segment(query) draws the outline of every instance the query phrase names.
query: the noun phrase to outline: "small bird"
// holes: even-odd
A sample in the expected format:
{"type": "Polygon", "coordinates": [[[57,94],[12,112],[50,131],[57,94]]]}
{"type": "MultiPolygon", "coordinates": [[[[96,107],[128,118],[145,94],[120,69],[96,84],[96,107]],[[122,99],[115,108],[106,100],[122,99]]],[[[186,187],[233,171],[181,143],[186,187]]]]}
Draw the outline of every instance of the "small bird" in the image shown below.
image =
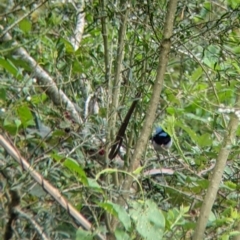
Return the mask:
{"type": "Polygon", "coordinates": [[[162,129],[162,127],[157,127],[155,133],[151,139],[152,141],[153,146],[156,151],[167,150],[172,146],[172,140],[169,134],[162,129]]]}

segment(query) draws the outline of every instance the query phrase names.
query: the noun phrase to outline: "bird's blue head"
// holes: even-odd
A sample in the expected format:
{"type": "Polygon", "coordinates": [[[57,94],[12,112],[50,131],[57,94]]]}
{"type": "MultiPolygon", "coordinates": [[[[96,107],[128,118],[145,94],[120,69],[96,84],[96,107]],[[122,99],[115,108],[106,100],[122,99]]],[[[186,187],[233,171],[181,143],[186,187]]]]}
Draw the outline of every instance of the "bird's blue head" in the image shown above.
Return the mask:
{"type": "Polygon", "coordinates": [[[162,127],[156,127],[155,135],[156,133],[156,135],[161,133],[163,131],[162,127]]]}
{"type": "Polygon", "coordinates": [[[172,141],[170,135],[162,129],[163,128],[159,126],[158,128],[157,126],[154,136],[152,138],[152,142],[155,150],[159,151],[160,150],[164,148],[165,149],[167,149],[171,147],[172,143],[172,141]]]}

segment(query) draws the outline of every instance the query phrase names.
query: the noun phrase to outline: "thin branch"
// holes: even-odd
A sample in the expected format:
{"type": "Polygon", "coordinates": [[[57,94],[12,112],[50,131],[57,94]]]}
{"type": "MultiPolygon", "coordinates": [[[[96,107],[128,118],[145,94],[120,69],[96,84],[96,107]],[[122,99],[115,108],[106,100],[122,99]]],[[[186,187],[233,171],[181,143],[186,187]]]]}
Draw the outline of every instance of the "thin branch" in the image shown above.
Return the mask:
{"type": "Polygon", "coordinates": [[[31,224],[33,227],[38,233],[39,237],[43,240],[50,240],[44,232],[44,231],[40,225],[32,218],[34,217],[24,212],[18,208],[14,208],[14,212],[16,212],[20,218],[21,217],[26,218],[31,224]]]}
{"type": "Polygon", "coordinates": [[[128,1],[121,1],[120,8],[122,9],[126,9],[121,17],[120,22],[120,28],[118,34],[118,41],[117,56],[115,64],[113,85],[112,102],[110,111],[112,115],[110,119],[110,128],[112,131],[112,136],[115,136],[115,131],[114,127],[116,126],[117,112],[119,105],[120,90],[121,84],[121,76],[122,61],[124,54],[125,36],[126,34],[127,22],[130,9],[128,1]]]}
{"type": "MultiPolygon", "coordinates": [[[[131,172],[139,166],[141,158],[143,152],[146,147],[155,117],[156,111],[159,103],[160,95],[162,88],[163,84],[164,76],[166,69],[169,51],[170,51],[171,43],[170,37],[171,38],[173,32],[173,28],[174,18],[176,10],[177,4],[177,0],[173,0],[168,2],[167,16],[165,22],[164,31],[162,43],[160,49],[159,58],[159,62],[156,79],[154,85],[153,89],[153,93],[148,107],[146,116],[141,134],[136,144],[134,153],[133,158],[130,164],[129,171],[131,172]]],[[[126,186],[128,189],[131,184],[130,182],[126,186]]]]}
{"type": "MultiPolygon", "coordinates": [[[[62,207],[66,209],[69,214],[87,230],[92,231],[93,229],[91,224],[80,214],[78,210],[77,210],[61,195],[60,191],[43,178],[43,176],[33,169],[33,168],[27,161],[27,160],[22,157],[16,147],[11,144],[1,135],[0,136],[0,144],[8,153],[10,155],[22,166],[23,170],[27,171],[31,176],[38,184],[42,186],[42,188],[58,202],[62,207]]],[[[104,236],[99,233],[97,233],[98,240],[99,239],[104,240],[105,238],[104,236]]]]}
{"type": "MultiPolygon", "coordinates": [[[[164,30],[162,43],[160,48],[159,57],[159,62],[157,71],[157,75],[155,81],[153,89],[153,93],[147,110],[144,125],[139,138],[136,144],[135,149],[132,160],[130,161],[130,165],[128,171],[131,172],[135,170],[140,164],[140,159],[141,161],[142,154],[146,148],[149,137],[155,118],[156,111],[159,103],[160,95],[162,88],[164,80],[164,75],[166,70],[168,59],[168,55],[170,51],[171,43],[171,39],[173,32],[173,27],[176,9],[178,0],[170,0],[168,2],[166,19],[165,20],[164,30]]],[[[124,205],[124,199],[127,199],[128,197],[127,193],[130,188],[132,183],[132,179],[130,177],[126,177],[123,186],[123,190],[126,194],[122,196],[123,197],[118,199],[118,204],[124,205]]],[[[117,227],[118,221],[115,217],[112,222],[113,229],[117,227]]]]}
{"type": "Polygon", "coordinates": [[[73,36],[71,38],[70,36],[70,41],[75,51],[79,48],[80,43],[82,39],[84,29],[85,19],[85,13],[83,11],[83,6],[81,6],[79,10],[78,8],[77,20],[76,21],[76,25],[73,36]]]}
{"type": "MultiPolygon", "coordinates": [[[[2,31],[0,35],[0,39],[6,34],[20,22],[25,18],[32,14],[35,11],[47,2],[49,0],[46,0],[40,3],[41,4],[35,5],[37,6],[22,16],[20,17],[8,27],[4,30],[2,31]]],[[[1,26],[0,28],[1,30],[1,26]]]]}
{"type": "MultiPolygon", "coordinates": [[[[105,79],[108,84],[109,84],[111,69],[111,67],[109,59],[109,48],[108,35],[108,31],[106,17],[107,19],[107,13],[105,13],[105,0],[100,0],[101,8],[103,15],[102,17],[101,15],[102,32],[103,41],[104,45],[104,54],[105,72],[105,79]]],[[[109,94],[110,96],[112,95],[110,94],[109,94]]]]}
{"type": "MultiPolygon", "coordinates": [[[[231,117],[228,127],[228,130],[226,134],[220,151],[217,158],[216,163],[211,180],[204,199],[200,212],[200,215],[198,219],[193,237],[194,240],[202,240],[204,237],[204,233],[209,217],[212,207],[216,198],[219,187],[221,182],[225,167],[228,157],[231,152],[232,145],[236,135],[236,131],[238,126],[239,120],[235,114],[232,114],[231,117]]],[[[236,108],[240,108],[240,98],[237,94],[237,97],[236,108]]]]}
{"type": "MultiPolygon", "coordinates": [[[[63,104],[70,113],[72,117],[78,124],[82,124],[83,122],[76,108],[69,98],[68,98],[62,90],[58,89],[57,85],[56,84],[50,75],[31,57],[24,48],[20,47],[18,47],[18,43],[16,41],[11,44],[16,47],[12,54],[16,56],[21,61],[25,62],[29,67],[33,73],[34,77],[38,80],[38,84],[44,89],[51,100],[57,105],[63,104]]],[[[13,40],[10,34],[6,33],[1,40],[5,42],[13,40]]],[[[0,29],[2,29],[2,26],[0,26],[0,29]]]]}

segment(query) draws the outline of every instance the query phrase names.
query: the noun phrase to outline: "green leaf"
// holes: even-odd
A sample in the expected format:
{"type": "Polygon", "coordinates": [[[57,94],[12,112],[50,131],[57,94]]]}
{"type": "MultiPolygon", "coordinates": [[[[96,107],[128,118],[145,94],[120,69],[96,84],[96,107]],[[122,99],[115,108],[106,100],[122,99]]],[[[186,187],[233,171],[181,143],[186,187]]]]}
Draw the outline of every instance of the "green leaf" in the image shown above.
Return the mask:
{"type": "Polygon", "coordinates": [[[236,190],[237,186],[238,185],[230,181],[226,181],[225,183],[224,181],[224,185],[228,188],[226,189],[232,190],[236,190]]]}
{"type": "Polygon", "coordinates": [[[194,131],[189,127],[188,126],[183,124],[179,122],[177,122],[177,125],[181,127],[181,128],[187,132],[191,139],[195,142],[197,142],[197,140],[198,136],[196,135],[195,131],[194,131]]]}
{"type": "Polygon", "coordinates": [[[73,47],[71,43],[67,40],[63,38],[62,37],[61,41],[64,45],[67,53],[74,53],[75,52],[73,47]]]}
{"type": "Polygon", "coordinates": [[[30,21],[25,18],[19,23],[19,27],[23,32],[28,33],[30,30],[31,32],[32,25],[30,21]]]}
{"type": "Polygon", "coordinates": [[[6,101],[6,89],[4,88],[0,88],[0,100],[6,101]]]}
{"type": "Polygon", "coordinates": [[[16,122],[7,118],[5,118],[4,121],[3,126],[6,131],[12,135],[18,134],[17,133],[19,128],[18,127],[16,124],[16,122]]]}
{"type": "Polygon", "coordinates": [[[205,50],[205,54],[203,58],[203,62],[208,66],[213,69],[215,69],[215,65],[219,60],[219,52],[220,50],[218,46],[214,45],[209,45],[205,50]]]}
{"type": "Polygon", "coordinates": [[[117,212],[116,211],[110,202],[106,202],[102,203],[97,204],[109,213],[116,217],[117,217],[117,212]]]}
{"type": "Polygon", "coordinates": [[[240,3],[239,0],[229,0],[227,1],[229,6],[233,9],[237,8],[237,6],[238,8],[240,3]]]}
{"type": "Polygon", "coordinates": [[[18,69],[15,66],[9,59],[5,59],[1,57],[0,58],[0,66],[4,67],[2,68],[4,69],[14,76],[15,78],[19,80],[19,79],[23,78],[22,77],[19,73],[18,69]]]}
{"type": "Polygon", "coordinates": [[[14,121],[18,129],[21,125],[21,121],[19,119],[15,119],[14,121]]]}
{"type": "Polygon", "coordinates": [[[76,240],[84,240],[82,239],[87,240],[92,240],[94,239],[94,235],[89,231],[86,231],[80,228],[78,228],[76,235],[76,240]]]}
{"type": "Polygon", "coordinates": [[[88,184],[88,186],[96,191],[101,192],[103,192],[101,187],[96,180],[91,178],[87,178],[88,184]]]}
{"type": "Polygon", "coordinates": [[[24,127],[25,128],[30,125],[34,125],[34,122],[32,114],[30,110],[27,105],[28,104],[24,104],[20,106],[19,106],[17,110],[18,116],[20,119],[24,127]]]}
{"type": "Polygon", "coordinates": [[[200,179],[202,180],[198,180],[197,182],[199,186],[201,186],[202,189],[207,189],[209,185],[209,181],[205,179],[200,179]]]}
{"type": "Polygon", "coordinates": [[[159,209],[155,202],[151,201],[152,200],[147,200],[146,202],[147,208],[148,206],[147,213],[147,217],[149,221],[150,222],[154,224],[159,227],[159,228],[164,229],[165,225],[165,219],[162,213],[159,209]]]}
{"type": "Polygon", "coordinates": [[[32,95],[31,98],[31,102],[34,104],[45,103],[43,102],[47,99],[47,95],[45,93],[41,93],[41,94],[32,95]]]}
{"type": "Polygon", "coordinates": [[[210,134],[208,133],[206,133],[202,135],[200,137],[200,134],[197,138],[197,144],[201,147],[206,147],[212,145],[212,138],[210,134]]]}
{"type": "Polygon", "coordinates": [[[229,236],[236,236],[240,234],[240,231],[231,231],[229,234],[229,236]]]}
{"type": "Polygon", "coordinates": [[[116,204],[112,203],[112,205],[115,211],[117,212],[118,218],[123,225],[127,231],[129,231],[131,227],[131,221],[129,216],[124,207],[116,204]]]}
{"type": "Polygon", "coordinates": [[[64,164],[62,164],[70,170],[77,173],[80,178],[81,182],[86,185],[88,184],[88,181],[86,175],[84,171],[78,163],[77,161],[71,158],[67,158],[64,162],[64,164]]]}
{"type": "Polygon", "coordinates": [[[199,79],[202,75],[203,70],[201,69],[203,68],[199,67],[192,73],[191,78],[194,82],[195,81],[199,79]]]}
{"type": "Polygon", "coordinates": [[[95,178],[96,178],[96,181],[102,174],[109,173],[113,173],[119,171],[116,169],[108,168],[106,169],[105,169],[98,173],[95,178]]]}
{"type": "Polygon", "coordinates": [[[157,206],[153,201],[149,200],[148,200],[143,204],[141,204],[137,202],[134,202],[133,207],[130,211],[130,214],[133,220],[135,221],[136,229],[141,236],[145,239],[148,240],[157,239],[161,239],[163,235],[165,227],[165,220],[164,216],[157,206]]]}
{"type": "Polygon", "coordinates": [[[61,161],[65,159],[65,156],[54,153],[52,154],[51,155],[51,156],[53,159],[57,161],[61,161]]]}
{"type": "Polygon", "coordinates": [[[209,121],[205,118],[200,117],[195,114],[189,113],[185,113],[185,117],[195,120],[203,122],[203,123],[207,123],[209,121]]]}
{"type": "Polygon", "coordinates": [[[215,222],[216,218],[215,214],[211,211],[209,216],[207,226],[210,226],[215,222]]]}
{"type": "Polygon", "coordinates": [[[117,240],[130,240],[133,238],[130,238],[130,237],[125,231],[118,229],[114,232],[114,233],[117,240]]]}
{"type": "Polygon", "coordinates": [[[135,175],[138,175],[142,172],[145,167],[139,167],[133,171],[134,176],[135,175]]]}

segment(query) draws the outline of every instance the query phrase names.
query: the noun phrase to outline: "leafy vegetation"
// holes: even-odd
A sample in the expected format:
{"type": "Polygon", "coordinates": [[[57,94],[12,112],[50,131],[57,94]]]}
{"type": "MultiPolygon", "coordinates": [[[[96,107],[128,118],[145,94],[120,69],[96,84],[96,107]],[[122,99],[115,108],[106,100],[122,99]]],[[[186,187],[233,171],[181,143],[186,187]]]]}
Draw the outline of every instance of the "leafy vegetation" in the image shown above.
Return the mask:
{"type": "Polygon", "coordinates": [[[1,193],[0,231],[5,234],[4,239],[148,239],[190,239],[198,233],[202,215],[206,218],[206,225],[204,239],[231,239],[239,236],[239,158],[238,140],[240,130],[237,126],[240,115],[239,84],[240,66],[239,49],[240,39],[239,22],[240,4],[238,0],[218,1],[179,1],[175,15],[171,45],[159,101],[151,105],[156,83],[162,84],[158,78],[158,71],[163,63],[158,61],[164,47],[169,7],[168,1],[111,1],[105,0],[84,2],[64,1],[28,1],[1,1],[0,6],[0,117],[1,137],[0,159],[1,193]],[[157,155],[153,149],[144,125],[152,105],[157,109],[153,127],[160,125],[172,136],[174,144],[170,151],[157,155]],[[206,192],[218,191],[212,207],[208,200],[206,192]],[[140,149],[135,148],[142,136],[148,144],[140,149]],[[218,176],[220,186],[214,177],[218,164],[223,173],[218,176]],[[137,151],[141,151],[141,159],[132,164],[137,151]],[[211,212],[205,216],[203,212],[207,201],[211,212]],[[115,139],[123,146],[114,153],[115,139]],[[130,113],[129,109],[133,109],[130,119],[126,117],[130,113]],[[12,145],[5,144],[3,138],[12,145]],[[49,183],[57,190],[48,187],[49,183]],[[15,148],[10,152],[10,145],[15,148]]]}

